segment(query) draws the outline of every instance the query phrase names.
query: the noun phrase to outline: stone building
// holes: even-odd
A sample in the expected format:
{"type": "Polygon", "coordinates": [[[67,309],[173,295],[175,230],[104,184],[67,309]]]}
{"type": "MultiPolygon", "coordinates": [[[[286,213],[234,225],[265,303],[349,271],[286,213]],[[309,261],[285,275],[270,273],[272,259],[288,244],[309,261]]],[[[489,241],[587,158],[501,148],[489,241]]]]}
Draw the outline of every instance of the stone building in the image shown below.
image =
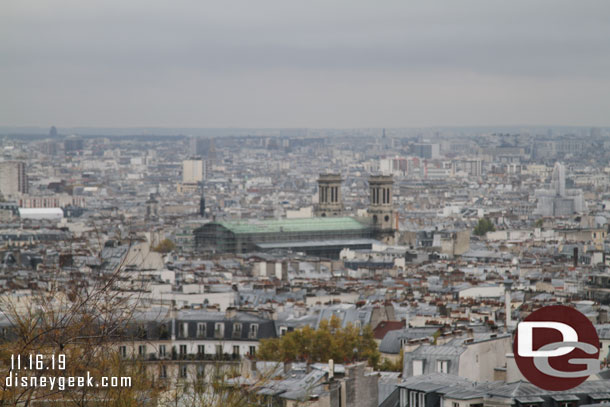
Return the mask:
{"type": "Polygon", "coordinates": [[[208,223],[194,231],[197,250],[215,253],[243,253],[255,251],[265,251],[279,249],[290,250],[323,257],[338,259],[342,249],[372,249],[373,244],[381,242],[389,244],[394,244],[397,227],[392,200],[392,191],[393,181],[391,176],[373,176],[369,177],[370,197],[370,204],[367,216],[361,217],[352,217],[342,216],[343,206],[341,199],[341,176],[336,174],[326,174],[318,178],[319,202],[315,210],[319,216],[313,218],[246,221],[221,221],[208,223]]]}
{"type": "Polygon", "coordinates": [[[343,208],[341,188],[342,179],[340,174],[320,174],[318,181],[318,203],[314,209],[314,214],[316,217],[341,216],[344,208],[343,208]]]}

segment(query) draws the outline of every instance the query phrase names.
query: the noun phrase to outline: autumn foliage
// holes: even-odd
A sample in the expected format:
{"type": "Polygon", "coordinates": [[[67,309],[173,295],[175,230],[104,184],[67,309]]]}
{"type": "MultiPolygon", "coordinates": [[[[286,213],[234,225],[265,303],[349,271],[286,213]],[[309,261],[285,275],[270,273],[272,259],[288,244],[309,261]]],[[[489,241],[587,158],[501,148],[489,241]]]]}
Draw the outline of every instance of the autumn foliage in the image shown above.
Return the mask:
{"type": "Polygon", "coordinates": [[[288,333],[279,338],[262,340],[256,358],[263,360],[272,360],[286,362],[305,362],[312,363],[321,362],[325,363],[332,359],[337,363],[347,363],[357,361],[368,361],[370,366],[377,367],[380,357],[372,330],[369,326],[365,326],[362,330],[350,324],[342,328],[339,318],[332,317],[330,321],[323,320],[316,331],[308,326],[288,333]]]}

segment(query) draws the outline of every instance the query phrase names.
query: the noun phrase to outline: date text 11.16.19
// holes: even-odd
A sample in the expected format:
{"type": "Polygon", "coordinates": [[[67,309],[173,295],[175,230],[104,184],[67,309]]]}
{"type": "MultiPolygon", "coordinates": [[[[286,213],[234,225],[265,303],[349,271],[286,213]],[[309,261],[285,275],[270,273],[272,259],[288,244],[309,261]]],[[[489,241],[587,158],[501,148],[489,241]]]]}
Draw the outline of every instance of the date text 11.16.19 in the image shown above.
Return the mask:
{"type": "Polygon", "coordinates": [[[37,354],[30,354],[28,355],[11,355],[11,370],[65,370],[66,360],[65,354],[59,354],[57,355],[53,354],[49,355],[37,354]]]}

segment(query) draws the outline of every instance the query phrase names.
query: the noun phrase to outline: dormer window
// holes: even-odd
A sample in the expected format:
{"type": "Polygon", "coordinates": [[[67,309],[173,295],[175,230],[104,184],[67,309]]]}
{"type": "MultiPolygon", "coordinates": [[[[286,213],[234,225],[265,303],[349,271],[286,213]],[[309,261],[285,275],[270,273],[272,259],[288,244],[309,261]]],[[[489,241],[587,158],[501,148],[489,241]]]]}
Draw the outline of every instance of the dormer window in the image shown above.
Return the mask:
{"type": "Polygon", "coordinates": [[[216,324],[215,322],[214,337],[218,339],[224,338],[224,323],[220,322],[217,322],[216,324]]]}
{"type": "Polygon", "coordinates": [[[148,333],[146,327],[147,326],[143,324],[139,324],[137,330],[137,338],[140,339],[147,339],[148,337],[148,333]]]}
{"type": "Polygon", "coordinates": [[[206,336],[206,323],[198,323],[197,326],[197,337],[200,338],[205,338],[206,336]]]}
{"type": "Polygon", "coordinates": [[[437,372],[440,373],[448,373],[449,360],[438,360],[437,363],[437,372]]]}
{"type": "Polygon", "coordinates": [[[188,322],[184,322],[179,324],[179,337],[184,338],[188,337],[188,322]]]}
{"type": "Polygon", "coordinates": [[[419,376],[424,374],[424,360],[417,360],[417,359],[412,361],[413,365],[413,376],[419,376]]]}
{"type": "Polygon", "coordinates": [[[259,328],[258,324],[251,324],[250,327],[249,336],[248,334],[249,339],[254,339],[258,338],[258,328],[259,328]]]}
{"type": "Polygon", "coordinates": [[[168,339],[169,339],[168,327],[164,324],[161,324],[159,328],[159,339],[163,340],[168,339]]]}
{"type": "Polygon", "coordinates": [[[233,326],[233,332],[232,336],[235,338],[241,338],[242,334],[242,324],[240,323],[234,323],[233,326]]]}

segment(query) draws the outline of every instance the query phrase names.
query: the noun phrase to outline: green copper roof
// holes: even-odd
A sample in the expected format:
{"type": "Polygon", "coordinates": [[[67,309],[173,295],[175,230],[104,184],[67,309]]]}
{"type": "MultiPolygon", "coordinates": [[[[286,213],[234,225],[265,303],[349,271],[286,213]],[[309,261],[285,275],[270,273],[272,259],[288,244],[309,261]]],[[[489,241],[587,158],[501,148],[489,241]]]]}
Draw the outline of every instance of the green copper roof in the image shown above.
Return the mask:
{"type": "Polygon", "coordinates": [[[368,227],[353,218],[347,217],[317,217],[315,218],[292,219],[270,220],[242,221],[222,221],[217,223],[235,233],[240,234],[258,233],[305,232],[330,231],[337,231],[362,230],[368,227]]]}

